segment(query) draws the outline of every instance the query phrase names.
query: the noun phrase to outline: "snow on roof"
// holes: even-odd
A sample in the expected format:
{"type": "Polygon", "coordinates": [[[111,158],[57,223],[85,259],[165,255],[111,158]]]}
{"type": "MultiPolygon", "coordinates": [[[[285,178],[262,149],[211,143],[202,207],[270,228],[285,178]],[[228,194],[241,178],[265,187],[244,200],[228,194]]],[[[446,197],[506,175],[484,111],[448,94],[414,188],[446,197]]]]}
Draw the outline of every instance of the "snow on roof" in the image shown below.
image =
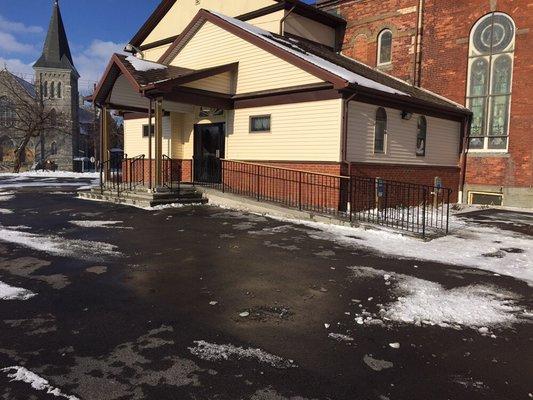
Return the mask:
{"type": "Polygon", "coordinates": [[[134,56],[130,56],[126,57],[126,59],[132,66],[136,71],[143,72],[154,70],[160,70],[167,69],[168,67],[164,65],[153,62],[142,60],[134,56]]]}
{"type": "Polygon", "coordinates": [[[388,93],[409,96],[408,94],[372,80],[333,63],[318,56],[310,53],[298,46],[298,42],[293,39],[288,39],[276,36],[269,32],[245,22],[227,16],[211,10],[209,12],[231,24],[236,26],[278,47],[287,51],[312,64],[344,79],[351,83],[388,93]]]}

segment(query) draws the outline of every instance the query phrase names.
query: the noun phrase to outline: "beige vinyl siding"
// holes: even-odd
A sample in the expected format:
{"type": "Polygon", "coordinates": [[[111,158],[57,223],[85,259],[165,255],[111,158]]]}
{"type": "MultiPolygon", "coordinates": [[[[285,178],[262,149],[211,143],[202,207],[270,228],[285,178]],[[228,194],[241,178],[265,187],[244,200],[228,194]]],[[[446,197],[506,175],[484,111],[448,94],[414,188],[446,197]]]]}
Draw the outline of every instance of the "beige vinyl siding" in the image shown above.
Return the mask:
{"type": "Polygon", "coordinates": [[[233,93],[232,86],[232,73],[228,72],[221,74],[210,77],[185,84],[182,86],[204,90],[227,94],[233,93]]]}
{"type": "Polygon", "coordinates": [[[199,69],[217,66],[235,62],[239,62],[239,70],[236,85],[236,94],[265,90],[283,88],[314,83],[323,82],[320,79],[228,32],[207,21],[184,47],[171,64],[177,66],[194,69],[199,69]]]}
{"type": "MultiPolygon", "coordinates": [[[[124,123],[124,151],[130,159],[131,158],[144,154],[148,158],[149,138],[147,137],[143,137],[143,125],[148,125],[148,119],[146,118],[139,119],[125,120],[124,123]]],[[[163,117],[163,154],[165,155],[172,156],[172,132],[171,117],[163,117]]],[[[155,155],[155,138],[152,139],[152,155],[155,155]]]]}
{"type": "Polygon", "coordinates": [[[386,154],[374,154],[374,134],[376,110],[379,106],[356,102],[351,102],[349,106],[347,152],[347,159],[351,162],[368,162],[406,164],[450,166],[457,166],[459,161],[459,150],[461,126],[459,122],[431,117],[427,117],[427,129],[426,156],[416,156],[417,122],[419,115],[415,113],[409,121],[401,119],[401,110],[386,108],[388,124],[385,147],[386,154]]]}
{"type": "Polygon", "coordinates": [[[238,160],[269,160],[292,161],[329,161],[338,162],[340,157],[341,119],[341,99],[329,100],[253,108],[243,109],[238,109],[232,112],[234,120],[234,128],[228,127],[226,145],[226,158],[238,160]],[[255,115],[271,115],[271,131],[267,133],[249,133],[249,117],[255,115]]]}
{"type": "Polygon", "coordinates": [[[165,45],[149,49],[143,51],[145,61],[146,60],[152,61],[156,63],[159,59],[165,52],[170,46],[172,44],[168,44],[166,45],[165,45]]]}
{"type": "Polygon", "coordinates": [[[265,30],[276,33],[279,33],[280,27],[280,22],[287,12],[284,10],[280,10],[269,14],[265,15],[252,19],[245,21],[250,24],[258,27],[265,30]]]}
{"type": "Polygon", "coordinates": [[[198,12],[202,8],[219,12],[232,17],[247,13],[261,8],[277,4],[274,0],[239,0],[235,1],[209,0],[203,0],[199,2],[196,0],[178,0],[147,37],[142,44],[148,44],[180,34],[198,12]]]}
{"type": "Polygon", "coordinates": [[[294,13],[291,13],[285,22],[284,28],[286,32],[332,47],[335,47],[336,35],[335,29],[294,13]]]}

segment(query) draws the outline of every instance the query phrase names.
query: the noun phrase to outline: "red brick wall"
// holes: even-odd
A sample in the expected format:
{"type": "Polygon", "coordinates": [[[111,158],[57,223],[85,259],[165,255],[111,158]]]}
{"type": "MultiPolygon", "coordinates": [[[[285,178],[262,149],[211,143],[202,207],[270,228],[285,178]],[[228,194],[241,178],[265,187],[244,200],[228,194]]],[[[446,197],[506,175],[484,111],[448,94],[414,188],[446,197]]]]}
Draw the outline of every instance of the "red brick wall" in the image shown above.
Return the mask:
{"type": "MultiPolygon", "coordinates": [[[[140,182],[144,176],[145,185],[148,186],[150,178],[150,161],[147,159],[137,162],[133,168],[131,166],[131,162],[123,161],[122,174],[122,179],[125,183],[130,181],[130,177],[133,182],[140,182]]],[[[170,169],[172,169],[172,179],[176,181],[180,178],[182,182],[192,182],[192,160],[186,160],[174,159],[170,165],[168,162],[164,163],[164,168],[166,175],[166,179],[170,179],[170,169]]],[[[152,158],[152,182],[155,182],[155,160],[152,158]]]]}
{"type": "MultiPolygon", "coordinates": [[[[467,1],[425,0],[424,29],[422,49],[421,85],[426,88],[461,104],[465,104],[467,80],[467,62],[470,30],[479,18],[493,11],[504,12],[512,17],[517,27],[516,37],[509,145],[509,153],[505,156],[469,156],[466,171],[466,182],[472,184],[489,184],[502,186],[533,187],[533,86],[530,81],[533,71],[533,12],[531,0],[471,0],[467,1]]],[[[410,80],[414,73],[414,39],[416,32],[417,12],[409,12],[411,7],[418,6],[418,0],[365,0],[357,1],[348,0],[339,2],[331,8],[337,8],[341,16],[348,21],[343,53],[376,67],[377,36],[382,29],[389,28],[393,31],[393,65],[384,71],[403,79],[410,80]]]]}
{"type": "Polygon", "coordinates": [[[435,177],[440,177],[442,181],[442,186],[446,188],[452,189],[452,194],[451,201],[456,203],[460,178],[460,167],[417,166],[413,165],[393,165],[381,164],[359,163],[351,163],[350,170],[352,176],[369,177],[376,178],[378,177],[387,180],[432,186],[434,185],[435,177]]]}

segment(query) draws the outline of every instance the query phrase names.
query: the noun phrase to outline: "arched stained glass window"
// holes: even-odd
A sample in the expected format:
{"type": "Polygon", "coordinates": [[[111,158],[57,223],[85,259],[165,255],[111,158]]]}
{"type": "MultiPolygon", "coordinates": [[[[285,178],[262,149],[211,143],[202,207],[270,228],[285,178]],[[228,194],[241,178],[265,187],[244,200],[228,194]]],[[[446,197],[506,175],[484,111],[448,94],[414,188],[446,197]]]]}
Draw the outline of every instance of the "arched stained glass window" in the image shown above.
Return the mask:
{"type": "Polygon", "coordinates": [[[392,62],[392,32],[388,29],[384,29],[378,36],[378,45],[377,64],[379,65],[388,64],[392,62]]]}
{"type": "Polygon", "coordinates": [[[52,81],[50,84],[50,98],[54,98],[55,96],[55,83],[52,81]]]}
{"type": "Polygon", "coordinates": [[[42,94],[44,98],[47,98],[48,96],[48,82],[46,81],[44,81],[43,85],[43,89],[42,94]]]}
{"type": "Polygon", "coordinates": [[[387,128],[387,116],[386,112],[384,108],[381,107],[377,109],[376,116],[375,126],[374,149],[374,153],[385,153],[385,148],[387,128]]]}
{"type": "Polygon", "coordinates": [[[13,104],[8,98],[4,96],[5,97],[0,97],[0,126],[5,127],[12,127],[15,121],[15,112],[13,104]]]}
{"type": "Polygon", "coordinates": [[[469,146],[470,150],[506,150],[508,145],[508,131],[511,100],[512,75],[515,35],[515,26],[513,20],[504,13],[491,13],[480,19],[472,29],[470,41],[468,87],[467,103],[473,114],[469,146]]]}
{"type": "Polygon", "coordinates": [[[425,156],[426,152],[427,130],[427,119],[423,115],[418,118],[417,133],[416,156],[425,156]]]}
{"type": "Polygon", "coordinates": [[[57,84],[57,98],[62,98],[62,84],[63,83],[59,82],[57,84]]]}
{"type": "Polygon", "coordinates": [[[52,142],[50,148],[50,154],[53,155],[57,155],[58,151],[57,144],[56,142],[52,142]]]}

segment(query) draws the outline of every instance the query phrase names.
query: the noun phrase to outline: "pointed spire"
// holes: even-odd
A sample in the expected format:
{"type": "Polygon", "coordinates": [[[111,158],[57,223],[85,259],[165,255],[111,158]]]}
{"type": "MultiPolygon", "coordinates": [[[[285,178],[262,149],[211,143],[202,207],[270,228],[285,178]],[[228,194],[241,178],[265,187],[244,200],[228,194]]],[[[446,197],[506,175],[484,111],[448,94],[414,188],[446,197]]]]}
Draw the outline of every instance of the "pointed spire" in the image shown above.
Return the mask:
{"type": "Polygon", "coordinates": [[[66,33],[63,22],[58,0],[54,0],[53,9],[47,35],[42,54],[38,61],[35,63],[34,67],[66,69],[70,69],[77,74],[73,61],[66,33]]]}

